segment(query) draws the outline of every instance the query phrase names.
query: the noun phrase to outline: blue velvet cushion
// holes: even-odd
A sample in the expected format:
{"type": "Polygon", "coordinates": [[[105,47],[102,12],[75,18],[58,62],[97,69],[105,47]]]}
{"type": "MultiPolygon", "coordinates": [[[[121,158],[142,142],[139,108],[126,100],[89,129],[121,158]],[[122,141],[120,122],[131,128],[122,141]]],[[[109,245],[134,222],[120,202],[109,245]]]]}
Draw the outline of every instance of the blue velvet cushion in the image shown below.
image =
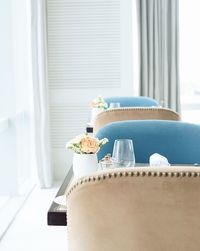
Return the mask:
{"type": "Polygon", "coordinates": [[[181,122],[174,121],[148,120],[138,121],[127,121],[117,122],[111,123],[102,128],[97,132],[96,136],[100,139],[106,137],[109,139],[109,143],[102,147],[98,154],[98,158],[100,159],[106,155],[104,154],[110,153],[112,154],[113,145],[115,139],[132,139],[134,146],[136,161],[138,163],[148,163],[150,155],[156,152],[168,158],[170,164],[189,164],[200,163],[200,126],[192,124],[181,122]]]}
{"type": "Polygon", "coordinates": [[[129,97],[108,97],[104,99],[108,104],[108,106],[109,106],[111,102],[119,102],[121,107],[145,107],[158,106],[158,105],[157,101],[151,98],[142,96],[136,97],[131,96],[129,97]]]}

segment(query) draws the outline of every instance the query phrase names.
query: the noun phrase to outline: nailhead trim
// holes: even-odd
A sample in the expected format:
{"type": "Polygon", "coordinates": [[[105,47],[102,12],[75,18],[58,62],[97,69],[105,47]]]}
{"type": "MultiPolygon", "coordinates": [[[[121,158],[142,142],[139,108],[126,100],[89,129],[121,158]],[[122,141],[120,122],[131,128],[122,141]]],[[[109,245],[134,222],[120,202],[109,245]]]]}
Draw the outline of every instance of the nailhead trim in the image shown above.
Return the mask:
{"type": "MultiPolygon", "coordinates": [[[[170,109],[166,108],[152,107],[120,107],[122,108],[117,108],[117,111],[134,111],[132,110],[139,111],[148,111],[146,110],[154,111],[165,112],[169,112],[176,116],[180,118],[180,115],[174,111],[170,109]]],[[[98,114],[98,118],[99,117],[103,116],[104,113],[111,113],[116,112],[116,107],[115,109],[111,109],[105,110],[102,112],[98,114]]]]}
{"type": "Polygon", "coordinates": [[[183,178],[184,177],[193,178],[200,177],[200,172],[186,172],[182,171],[178,172],[165,172],[145,171],[140,171],[142,172],[136,171],[126,171],[122,172],[116,172],[112,173],[102,174],[94,176],[86,177],[88,178],[83,178],[77,181],[70,189],[67,194],[68,197],[72,192],[74,190],[81,185],[85,183],[94,182],[95,182],[108,179],[126,177],[170,177],[172,178],[177,177],[183,178]]]}
{"type": "MultiPolygon", "coordinates": [[[[179,115],[179,114],[172,110],[167,108],[159,107],[161,108],[157,107],[136,107],[132,106],[134,107],[125,107],[117,108],[117,110],[121,111],[121,110],[125,111],[124,110],[128,111],[126,110],[139,110],[137,111],[146,110],[150,110],[154,111],[155,110],[163,112],[168,111],[169,111],[177,115],[179,115]]],[[[116,111],[116,108],[112,109],[110,109],[102,111],[108,113],[116,111]]],[[[103,113],[99,113],[99,115],[101,114],[103,113]]]]}

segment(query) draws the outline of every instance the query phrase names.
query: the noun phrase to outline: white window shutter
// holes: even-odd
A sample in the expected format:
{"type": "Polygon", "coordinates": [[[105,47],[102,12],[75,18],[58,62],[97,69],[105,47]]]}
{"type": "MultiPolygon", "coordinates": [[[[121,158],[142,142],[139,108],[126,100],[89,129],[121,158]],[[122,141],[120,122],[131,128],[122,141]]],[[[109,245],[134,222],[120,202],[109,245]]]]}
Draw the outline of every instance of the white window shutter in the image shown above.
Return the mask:
{"type": "Polygon", "coordinates": [[[132,56],[131,11],[131,0],[47,0],[48,36],[48,70],[50,101],[51,131],[51,136],[56,174],[56,177],[60,178],[71,164],[71,155],[65,149],[65,143],[70,139],[78,134],[83,133],[90,116],[90,101],[100,93],[104,96],[117,95],[130,95],[133,89],[132,84],[132,56]]]}

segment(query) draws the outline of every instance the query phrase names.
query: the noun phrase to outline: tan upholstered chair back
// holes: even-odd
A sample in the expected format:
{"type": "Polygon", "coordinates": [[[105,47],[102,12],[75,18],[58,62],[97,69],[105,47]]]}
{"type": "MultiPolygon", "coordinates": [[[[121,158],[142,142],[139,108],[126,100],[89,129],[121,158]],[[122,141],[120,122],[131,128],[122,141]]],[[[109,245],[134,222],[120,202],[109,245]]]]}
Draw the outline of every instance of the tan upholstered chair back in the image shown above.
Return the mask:
{"type": "Polygon", "coordinates": [[[102,127],[107,124],[112,122],[128,120],[177,120],[175,121],[181,120],[180,115],[177,113],[169,109],[164,108],[152,107],[131,107],[127,108],[123,108],[109,109],[98,114],[94,122],[93,131],[96,132],[102,127]]]}
{"type": "Polygon", "coordinates": [[[69,191],[67,199],[68,237],[68,251],[170,251],[200,251],[200,245],[200,167],[192,167],[147,168],[142,168],[124,169],[115,169],[109,172],[102,172],[97,175],[84,178],[75,183],[69,191]]]}

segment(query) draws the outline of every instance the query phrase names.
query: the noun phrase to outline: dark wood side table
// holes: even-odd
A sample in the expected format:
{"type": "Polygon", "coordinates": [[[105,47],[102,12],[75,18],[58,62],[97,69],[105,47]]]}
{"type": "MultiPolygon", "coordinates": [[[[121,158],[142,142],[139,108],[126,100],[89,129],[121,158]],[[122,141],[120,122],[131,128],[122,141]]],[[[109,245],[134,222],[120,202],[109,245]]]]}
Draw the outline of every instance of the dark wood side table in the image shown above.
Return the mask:
{"type": "MultiPolygon", "coordinates": [[[[53,226],[66,226],[67,224],[66,209],[62,206],[61,206],[54,202],[52,202],[47,214],[47,224],[53,226]]],[[[68,187],[69,186],[73,176],[73,170],[71,166],[59,190],[56,195],[56,197],[59,196],[64,195],[68,187]]]]}

